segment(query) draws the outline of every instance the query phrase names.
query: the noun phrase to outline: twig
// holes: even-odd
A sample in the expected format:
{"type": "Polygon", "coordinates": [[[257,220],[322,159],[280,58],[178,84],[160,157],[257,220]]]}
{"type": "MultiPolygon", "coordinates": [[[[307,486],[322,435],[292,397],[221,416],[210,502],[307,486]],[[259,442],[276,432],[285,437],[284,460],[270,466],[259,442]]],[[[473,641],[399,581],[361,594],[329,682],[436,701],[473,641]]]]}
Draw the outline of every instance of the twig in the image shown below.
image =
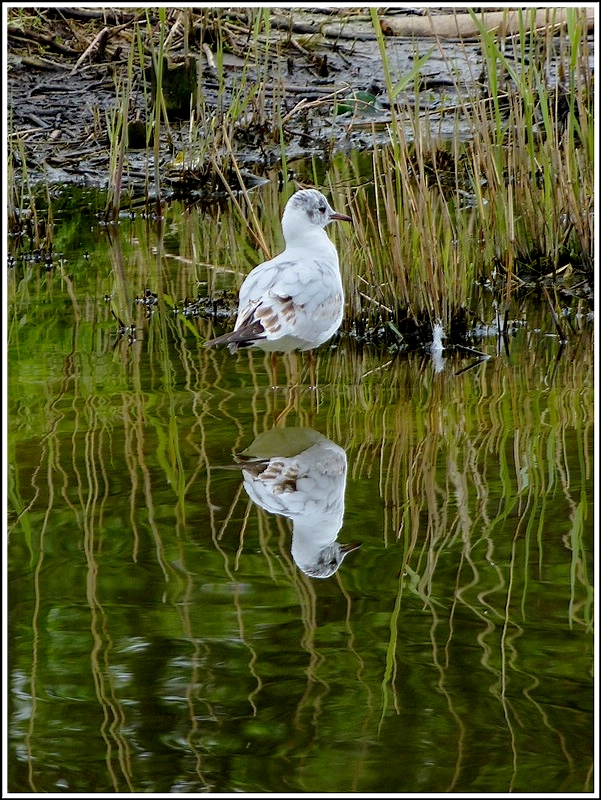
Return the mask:
{"type": "MultiPolygon", "coordinates": [[[[85,21],[100,19],[104,20],[107,24],[121,24],[122,20],[126,20],[130,22],[134,21],[144,16],[144,11],[140,14],[133,13],[129,13],[123,10],[116,11],[116,9],[104,8],[100,10],[95,10],[83,8],[78,8],[62,7],[57,10],[63,18],[67,17],[85,21]]],[[[151,17],[152,22],[155,17],[151,17]]]]}
{"type": "Polygon", "coordinates": [[[383,309],[387,312],[391,314],[393,313],[393,309],[392,309],[375,299],[371,297],[365,293],[359,290],[358,294],[365,299],[377,307],[383,309]]]}
{"type": "Polygon", "coordinates": [[[342,92],[348,92],[349,87],[348,85],[340,89],[335,90],[329,94],[316,100],[309,101],[305,97],[297,103],[290,112],[287,113],[281,120],[282,125],[286,124],[290,119],[301,111],[305,111],[310,108],[330,103],[342,92]]]}
{"type": "Polygon", "coordinates": [[[471,347],[459,344],[456,344],[455,347],[466,351],[470,353],[478,356],[480,360],[486,360],[492,357],[488,354],[471,347]]]}
{"type": "Polygon", "coordinates": [[[89,57],[90,61],[94,60],[100,51],[104,49],[109,37],[109,27],[104,27],[96,36],[91,43],[82,54],[68,75],[73,76],[77,71],[80,65],[89,57]]]}
{"type": "Polygon", "coordinates": [[[487,357],[480,358],[464,367],[454,373],[455,376],[458,376],[468,371],[473,369],[477,366],[482,363],[490,357],[486,356],[487,357]]]}
{"type": "Polygon", "coordinates": [[[208,43],[205,42],[201,45],[206,58],[208,64],[211,70],[215,72],[217,71],[215,59],[213,54],[208,43]]]}

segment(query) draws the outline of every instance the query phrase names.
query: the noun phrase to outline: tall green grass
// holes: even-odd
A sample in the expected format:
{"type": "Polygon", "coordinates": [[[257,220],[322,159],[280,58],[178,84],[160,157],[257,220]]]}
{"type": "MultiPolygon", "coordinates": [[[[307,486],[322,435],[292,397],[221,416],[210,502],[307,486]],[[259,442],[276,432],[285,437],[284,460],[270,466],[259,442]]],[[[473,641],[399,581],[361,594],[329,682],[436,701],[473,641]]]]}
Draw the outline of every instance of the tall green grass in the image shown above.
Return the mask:
{"type": "Polygon", "coordinates": [[[593,251],[592,206],[594,196],[592,86],[588,47],[582,14],[573,8],[559,37],[550,26],[542,34],[527,25],[531,12],[525,11],[519,33],[509,41],[488,32],[478,21],[483,59],[483,97],[464,96],[465,88],[457,84],[460,101],[457,111],[471,132],[471,141],[444,143],[432,131],[427,112],[422,113],[418,85],[413,105],[399,105],[399,84],[393,80],[385,42],[375,9],[372,17],[382,59],[391,114],[389,124],[390,146],[380,151],[374,141],[374,193],[348,189],[347,202],[354,208],[355,232],[363,251],[368,250],[361,279],[361,297],[355,294],[354,311],[391,310],[382,317],[410,317],[428,330],[440,319],[446,331],[462,311],[471,307],[476,280],[489,280],[502,307],[506,307],[526,276],[556,278],[560,272],[574,268],[592,278],[593,251]],[[559,72],[564,81],[549,86],[548,74],[557,41],[560,45],[559,72]]]}

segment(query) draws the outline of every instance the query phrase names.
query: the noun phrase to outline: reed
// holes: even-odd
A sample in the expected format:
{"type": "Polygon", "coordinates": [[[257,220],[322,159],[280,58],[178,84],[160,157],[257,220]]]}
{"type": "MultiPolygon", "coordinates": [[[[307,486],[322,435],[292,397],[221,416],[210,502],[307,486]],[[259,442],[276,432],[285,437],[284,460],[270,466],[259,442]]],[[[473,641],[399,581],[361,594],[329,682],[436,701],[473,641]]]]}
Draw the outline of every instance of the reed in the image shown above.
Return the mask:
{"type": "Polygon", "coordinates": [[[116,81],[116,91],[115,106],[106,112],[106,130],[109,141],[109,157],[106,218],[116,223],[121,206],[123,175],[128,138],[128,123],[133,74],[133,57],[136,50],[132,47],[129,54],[127,78],[123,81],[116,81]]]}
{"type": "MultiPolygon", "coordinates": [[[[40,213],[37,195],[30,181],[25,145],[23,137],[11,131],[8,139],[7,178],[7,214],[8,234],[14,237],[21,246],[27,244],[31,250],[44,249],[46,243],[44,234],[48,227],[40,213]],[[14,166],[19,163],[19,170],[14,166]]],[[[47,184],[41,188],[43,193],[49,197],[49,188],[47,184]]]]}
{"type": "MultiPolygon", "coordinates": [[[[351,208],[354,232],[335,231],[349,300],[347,326],[386,328],[393,341],[385,358],[380,350],[343,337],[336,353],[317,353],[320,392],[301,391],[287,424],[313,425],[346,450],[349,471],[344,535],[353,528],[364,541],[355,561],[349,558],[334,580],[319,586],[298,574],[290,555],[290,531],[284,520],[247,504],[238,473],[221,469],[258,434],[271,428],[283,397],[271,389],[259,355],[222,352],[201,347],[211,322],[192,313],[209,297],[220,310],[264,251],[277,252],[283,195],[275,179],[255,193],[239,189],[242,165],[235,159],[235,120],[251,108],[242,98],[229,119],[225,110],[205,147],[191,122],[189,145],[198,144],[204,159],[218,141],[223,148],[222,177],[229,213],[216,203],[202,214],[185,203],[164,204],[165,224],[138,216],[96,235],[93,266],[81,258],[81,237],[93,239],[80,217],[73,214],[52,233],[54,246],[69,252],[69,269],[45,273],[24,260],[8,276],[8,559],[14,613],[11,613],[13,768],[22,772],[18,787],[56,791],[57,772],[46,766],[61,763],[72,787],[93,784],[105,791],[165,789],[165,762],[141,756],[165,751],[169,763],[180,763],[180,774],[169,775],[169,786],[210,792],[224,785],[219,753],[260,754],[229,761],[232,787],[270,786],[248,772],[250,764],[276,751],[286,762],[281,766],[291,787],[312,791],[315,786],[341,792],[341,773],[332,769],[327,741],[349,750],[349,730],[358,731],[348,789],[360,792],[373,787],[357,775],[374,771],[374,753],[405,732],[404,746],[424,763],[423,741],[444,744],[444,764],[451,769],[427,780],[448,791],[473,788],[471,764],[486,764],[501,777],[495,785],[517,790],[534,779],[529,754],[543,750],[552,772],[539,779],[588,792],[593,781],[586,682],[592,664],[593,335],[587,326],[558,358],[530,332],[507,356],[465,374],[432,374],[431,358],[396,352],[409,338],[408,320],[426,343],[438,318],[448,329],[464,308],[485,319],[493,300],[517,310],[526,278],[522,256],[531,258],[534,246],[560,265],[546,273],[559,280],[562,261],[556,214],[572,214],[563,245],[586,263],[592,248],[590,211],[577,207],[591,186],[592,122],[576,78],[567,131],[556,131],[560,95],[548,95],[539,116],[539,80],[531,71],[531,96],[503,96],[503,58],[486,42],[499,99],[467,98],[475,134],[469,144],[444,145],[434,133],[433,118],[400,106],[399,83],[390,82],[396,124],[390,123],[390,148],[299,167],[300,181],[327,187],[335,207],[351,208]],[[167,723],[151,746],[139,734],[157,722],[157,704],[143,702],[155,689],[167,723]],[[487,731],[500,739],[492,767],[477,744],[487,731]],[[117,336],[111,310],[130,326],[131,336],[117,336]],[[77,733],[78,750],[56,734],[61,726],[77,733]],[[487,296],[474,286],[482,274],[490,283],[487,296]],[[552,185],[552,168],[566,186],[552,185]],[[567,710],[564,690],[576,699],[567,710]]],[[[124,138],[126,84],[113,123],[116,176],[124,138]]],[[[276,47],[259,14],[254,18],[258,53],[276,47]]],[[[29,185],[12,186],[15,205],[32,203],[29,185]]],[[[548,312],[544,305],[529,318],[530,328],[542,327],[548,312]]],[[[584,68],[565,39],[566,64],[584,68]]],[[[195,112],[202,125],[211,125],[201,101],[195,112]]],[[[285,142],[284,116],[275,120],[276,134],[285,142]]],[[[163,127],[161,100],[154,111],[163,127]]]]}
{"type": "MultiPolygon", "coordinates": [[[[506,311],[517,289],[530,279],[557,278],[565,269],[576,269],[592,279],[592,199],[594,195],[592,99],[588,51],[582,16],[574,8],[568,18],[567,31],[561,36],[560,73],[566,81],[549,88],[546,78],[555,37],[551,25],[541,37],[524,23],[509,43],[480,26],[485,97],[462,97],[463,87],[456,85],[462,117],[471,132],[471,141],[444,143],[434,131],[428,112],[421,112],[420,91],[416,83],[413,104],[399,104],[400,88],[408,82],[393,83],[385,42],[375,10],[371,10],[380,49],[391,112],[389,125],[390,147],[378,151],[374,132],[374,190],[364,188],[355,172],[355,188],[347,188],[347,201],[354,209],[354,231],[362,251],[369,249],[360,262],[363,269],[351,299],[352,316],[365,319],[364,327],[385,323],[408,344],[411,331],[423,343],[431,342],[434,325],[440,321],[447,337],[473,306],[478,284],[484,279],[492,286],[494,303],[506,311]]],[[[348,176],[339,171],[334,179],[342,185],[349,184],[348,176]]]]}
{"type": "MultiPolygon", "coordinates": [[[[494,126],[474,126],[474,144],[479,146],[479,162],[486,184],[493,189],[489,201],[497,210],[494,216],[495,223],[502,226],[500,239],[509,254],[507,262],[510,267],[514,256],[522,264],[532,260],[532,256],[545,259],[549,271],[556,271],[567,254],[584,268],[590,271],[592,265],[591,234],[591,205],[593,194],[593,132],[591,108],[592,77],[588,63],[588,47],[581,14],[574,8],[568,14],[567,30],[559,38],[560,49],[559,78],[551,87],[547,79],[554,41],[552,21],[542,36],[530,26],[523,26],[510,43],[494,37],[482,28],[481,35],[486,56],[488,95],[492,100],[494,126]],[[496,85],[495,76],[500,73],[506,76],[503,91],[496,85]],[[512,60],[505,53],[509,43],[514,53],[512,60]],[[499,110],[499,96],[505,101],[504,114],[499,110]],[[485,130],[486,137],[478,136],[481,130],[485,130]]],[[[533,12],[523,11],[525,17],[533,12]]]]}
{"type": "MultiPolygon", "coordinates": [[[[373,174],[368,180],[356,153],[332,161],[328,178],[332,195],[353,212],[354,232],[339,243],[348,299],[346,329],[365,339],[379,337],[390,347],[404,348],[431,344],[437,325],[447,344],[468,342],[470,322],[478,315],[502,325],[520,291],[550,281],[554,288],[576,271],[592,283],[593,271],[594,128],[591,111],[592,79],[583,16],[572,8],[559,37],[550,24],[543,33],[532,34],[527,10],[520,30],[513,37],[493,35],[481,26],[479,33],[484,69],[474,82],[482,91],[468,95],[457,77],[456,106],[430,111],[419,82],[420,70],[432,55],[432,49],[417,58],[408,74],[394,78],[375,8],[370,14],[379,46],[390,110],[388,147],[380,147],[374,124],[371,166],[373,174]],[[469,140],[441,138],[436,119],[453,114],[470,133],[469,140]],[[560,48],[557,85],[548,86],[549,63],[560,48]]],[[[106,115],[110,151],[107,214],[115,220],[121,208],[128,144],[128,119],[133,93],[139,84],[146,100],[150,99],[145,67],[152,64],[154,103],[146,118],[146,145],[152,150],[151,169],[156,216],[162,216],[165,179],[178,175],[181,188],[195,184],[203,195],[229,196],[240,221],[263,256],[274,254],[258,217],[239,150],[240,141],[278,142],[281,174],[287,176],[289,123],[304,112],[302,102],[284,114],[285,82],[273,66],[284,62],[289,35],[275,30],[268,8],[238,15],[212,10],[203,11],[199,35],[204,56],[195,91],[190,93],[190,121],[181,132],[179,154],[165,174],[166,149],[174,145],[164,89],[169,52],[178,23],[189,41],[190,15],[182,10],[173,26],[162,8],[157,17],[146,14],[146,26],[136,24],[124,76],[116,83],[116,107],[106,115]],[[217,80],[217,104],[210,109],[203,94],[203,79],[217,80]],[[240,59],[236,74],[231,74],[230,54],[240,59]]],[[[314,162],[312,172],[306,165],[298,172],[317,185],[325,178],[314,162]]],[[[22,202],[13,169],[9,177],[14,207],[22,202]]],[[[543,300],[557,319],[558,302],[553,291],[543,300]]],[[[317,101],[336,110],[334,96],[317,101]]],[[[21,187],[27,186],[26,164],[21,187]]]]}

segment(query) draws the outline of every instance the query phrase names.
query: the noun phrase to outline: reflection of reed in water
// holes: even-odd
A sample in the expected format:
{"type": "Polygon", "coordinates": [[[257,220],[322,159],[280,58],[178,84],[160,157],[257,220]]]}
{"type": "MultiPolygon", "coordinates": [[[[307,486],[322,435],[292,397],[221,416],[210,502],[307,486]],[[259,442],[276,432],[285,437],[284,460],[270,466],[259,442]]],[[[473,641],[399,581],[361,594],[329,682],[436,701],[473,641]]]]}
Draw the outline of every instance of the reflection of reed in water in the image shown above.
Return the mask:
{"type": "Polygon", "coordinates": [[[346,455],[343,449],[312,428],[274,428],[259,435],[248,448],[236,457],[244,475],[244,488],[251,499],[258,505],[268,511],[291,519],[293,526],[291,553],[296,564],[305,574],[317,578],[327,578],[336,573],[345,555],[361,546],[357,543],[341,544],[336,539],[343,522],[347,464],[346,455]]]}
{"type": "MultiPolygon", "coordinates": [[[[141,758],[137,731],[155,725],[154,706],[140,702],[133,670],[149,660],[146,643],[167,635],[177,648],[159,663],[167,681],[157,698],[178,713],[176,734],[186,733],[184,767],[200,787],[212,787],[215,746],[247,710],[272,726],[274,657],[287,639],[286,663],[297,669],[284,690],[297,705],[285,746],[278,743],[278,756],[316,772],[326,736],[348,747],[349,731],[360,732],[361,746],[351,750],[356,786],[361,788],[377,745],[405,730],[406,741],[448,743],[440,786],[456,792],[468,783],[471,765],[481,763],[484,731],[496,731],[497,772],[517,786],[528,772],[534,741],[563,785],[592,785],[593,759],[586,746],[586,708],[573,702],[589,663],[588,633],[594,620],[592,524],[593,352],[588,330],[556,361],[554,348],[522,345],[519,336],[484,368],[457,375],[459,367],[432,374],[429,356],[390,357],[342,340],[335,351],[321,350],[322,388],[312,407],[306,386],[288,420],[317,427],[345,448],[355,487],[368,489],[382,512],[382,550],[369,549],[369,570],[355,573],[351,592],[312,581],[290,563],[288,521],[261,513],[258,528],[260,556],[253,560],[243,530],[234,556],[228,541],[218,555],[196,533],[205,522],[217,546],[228,525],[239,521],[238,495],[222,521],[221,489],[210,466],[223,457],[223,435],[241,450],[250,430],[259,431],[274,421],[283,392],[273,392],[258,358],[232,362],[202,348],[204,319],[198,336],[184,315],[154,314],[151,323],[140,305],[127,318],[128,298],[149,286],[182,298],[201,259],[215,258],[215,238],[197,241],[199,256],[174,274],[161,246],[136,219],[137,235],[121,240],[123,265],[116,247],[111,251],[115,288],[84,272],[68,284],[74,325],[67,329],[52,302],[58,283],[40,283],[34,305],[29,282],[12,280],[10,430],[11,582],[14,686],[30,685],[12,693],[11,738],[22,751],[32,792],[56,785],[47,765],[70,751],[57,735],[59,724],[88,745],[90,734],[101,746],[94,779],[119,791],[150,785],[152,758],[141,758]],[[137,327],[137,345],[115,348],[111,306],[89,300],[110,288],[116,313],[137,327]],[[71,691],[51,695],[63,673],[77,692],[77,703],[65,702],[71,691]],[[63,635],[53,648],[61,619],[73,651],[67,660],[63,635]],[[333,596],[348,603],[332,624],[333,596]],[[231,678],[234,667],[245,681],[238,692],[231,678]],[[291,597],[300,617],[287,625],[291,597]],[[340,691],[350,686],[352,701],[342,707],[340,691]],[[563,705],[564,678],[572,691],[569,707],[563,705]],[[557,648],[557,659],[548,659],[549,641],[557,648]],[[257,608],[255,591],[270,594],[257,608]],[[233,701],[220,703],[220,685],[233,701]],[[349,657],[340,648],[346,635],[349,657]]],[[[250,447],[237,469],[250,469],[271,457],[250,447]]],[[[202,229],[192,217],[190,239],[202,229]]]]}

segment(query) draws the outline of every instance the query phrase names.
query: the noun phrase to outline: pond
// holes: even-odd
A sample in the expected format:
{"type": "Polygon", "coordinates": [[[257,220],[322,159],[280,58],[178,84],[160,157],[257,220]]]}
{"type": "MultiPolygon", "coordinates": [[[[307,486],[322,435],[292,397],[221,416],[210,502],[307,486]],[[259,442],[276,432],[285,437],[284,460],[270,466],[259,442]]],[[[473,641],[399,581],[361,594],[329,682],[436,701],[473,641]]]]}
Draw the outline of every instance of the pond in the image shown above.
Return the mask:
{"type": "MultiPolygon", "coordinates": [[[[97,221],[95,195],[70,190],[54,210],[54,251],[45,259],[16,251],[8,275],[8,786],[13,792],[88,792],[399,792],[589,792],[593,790],[593,322],[585,312],[570,315],[567,342],[560,342],[548,308],[533,299],[514,301],[510,330],[482,332],[477,350],[409,351],[358,342],[349,329],[315,353],[316,386],[311,385],[306,355],[280,357],[277,389],[272,386],[270,356],[202,347],[205,339],[232,326],[225,304],[196,314],[195,297],[229,290],[261,258],[230,203],[206,209],[172,202],[162,223],[132,213],[111,227],[97,221]]],[[[252,193],[269,247],[277,253],[282,199],[275,179],[252,193]]],[[[349,283],[359,254],[352,229],[333,230],[349,283]]]]}

